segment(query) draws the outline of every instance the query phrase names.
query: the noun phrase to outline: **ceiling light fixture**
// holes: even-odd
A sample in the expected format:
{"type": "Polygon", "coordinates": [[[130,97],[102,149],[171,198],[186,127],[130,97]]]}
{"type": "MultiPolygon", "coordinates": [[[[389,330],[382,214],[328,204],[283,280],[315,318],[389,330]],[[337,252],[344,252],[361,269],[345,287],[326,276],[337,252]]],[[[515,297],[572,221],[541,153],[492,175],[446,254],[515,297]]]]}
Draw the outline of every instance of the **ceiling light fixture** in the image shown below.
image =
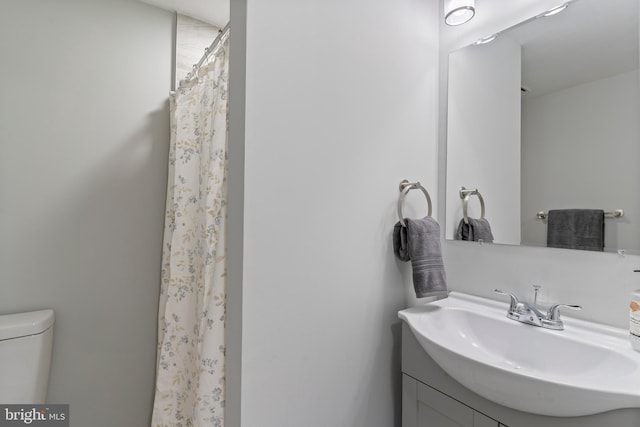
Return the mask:
{"type": "Polygon", "coordinates": [[[452,26],[460,25],[465,23],[472,19],[475,14],[475,0],[444,0],[444,16],[446,24],[452,26]]]}

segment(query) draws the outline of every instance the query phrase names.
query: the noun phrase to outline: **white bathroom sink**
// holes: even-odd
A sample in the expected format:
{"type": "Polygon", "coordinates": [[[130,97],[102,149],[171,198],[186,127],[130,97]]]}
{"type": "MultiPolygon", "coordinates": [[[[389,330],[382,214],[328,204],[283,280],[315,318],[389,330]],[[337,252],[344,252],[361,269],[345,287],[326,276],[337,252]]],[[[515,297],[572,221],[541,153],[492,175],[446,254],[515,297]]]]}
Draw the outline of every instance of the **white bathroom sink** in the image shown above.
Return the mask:
{"type": "Polygon", "coordinates": [[[407,323],[419,342],[432,359],[453,378],[472,391],[496,403],[522,411],[549,416],[582,416],[624,408],[640,408],[640,353],[631,350],[627,331],[563,316],[565,330],[555,331],[520,323],[506,317],[508,304],[451,291],[449,298],[400,311],[398,316],[407,323]]]}

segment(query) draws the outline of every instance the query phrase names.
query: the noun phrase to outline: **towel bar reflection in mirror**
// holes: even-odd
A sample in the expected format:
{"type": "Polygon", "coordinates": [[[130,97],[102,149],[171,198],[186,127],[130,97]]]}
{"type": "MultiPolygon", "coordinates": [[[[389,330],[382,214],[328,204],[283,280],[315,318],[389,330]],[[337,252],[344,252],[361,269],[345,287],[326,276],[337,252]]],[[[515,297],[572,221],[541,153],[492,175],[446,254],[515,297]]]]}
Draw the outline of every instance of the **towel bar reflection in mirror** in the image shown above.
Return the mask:
{"type": "MultiPolygon", "coordinates": [[[[604,213],[605,218],[619,218],[624,217],[624,210],[622,209],[616,209],[612,211],[604,213]]],[[[536,214],[536,218],[539,220],[543,220],[543,221],[548,219],[548,213],[543,211],[541,211],[536,214]]]]}

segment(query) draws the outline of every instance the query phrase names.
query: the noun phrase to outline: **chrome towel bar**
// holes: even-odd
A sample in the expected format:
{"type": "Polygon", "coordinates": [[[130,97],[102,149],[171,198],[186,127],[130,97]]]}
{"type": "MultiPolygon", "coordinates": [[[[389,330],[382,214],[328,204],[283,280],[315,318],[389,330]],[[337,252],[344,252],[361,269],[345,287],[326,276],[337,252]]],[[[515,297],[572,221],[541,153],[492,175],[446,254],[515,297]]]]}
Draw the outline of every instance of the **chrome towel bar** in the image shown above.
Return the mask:
{"type": "MultiPolygon", "coordinates": [[[[604,213],[605,218],[619,218],[624,217],[624,210],[622,209],[616,209],[612,211],[604,213]]],[[[548,219],[548,213],[544,212],[545,211],[541,211],[536,214],[536,218],[539,220],[544,220],[548,219]]]]}
{"type": "Polygon", "coordinates": [[[428,216],[432,216],[432,204],[430,196],[428,192],[419,182],[411,183],[406,179],[401,181],[399,185],[400,195],[398,200],[397,209],[399,220],[402,226],[406,227],[406,225],[402,211],[402,205],[406,196],[408,192],[414,189],[420,189],[425,196],[427,200],[428,206],[428,216]]]}

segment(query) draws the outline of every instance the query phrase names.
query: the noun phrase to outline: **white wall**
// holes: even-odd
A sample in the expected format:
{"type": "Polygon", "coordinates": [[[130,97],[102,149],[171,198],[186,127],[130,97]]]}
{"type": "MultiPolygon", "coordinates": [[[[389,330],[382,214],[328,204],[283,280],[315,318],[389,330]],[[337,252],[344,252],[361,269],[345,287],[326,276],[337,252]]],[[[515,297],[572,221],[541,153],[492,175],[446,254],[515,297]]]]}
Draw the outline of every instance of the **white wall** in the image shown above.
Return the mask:
{"type": "MultiPolygon", "coordinates": [[[[407,305],[411,291],[409,266],[393,259],[391,240],[399,183],[403,178],[422,181],[437,201],[437,117],[438,29],[437,2],[369,0],[308,0],[232,1],[233,31],[244,29],[237,19],[241,13],[246,23],[246,55],[232,35],[232,69],[246,59],[246,87],[232,87],[232,121],[230,169],[237,171],[244,161],[244,177],[230,177],[230,242],[243,237],[243,266],[239,270],[231,259],[229,282],[232,302],[242,293],[242,319],[231,325],[235,328],[242,321],[242,426],[305,426],[386,427],[400,424],[399,325],[396,312],[407,305]],[[246,111],[236,104],[246,88],[246,111]],[[238,198],[244,181],[244,214],[238,198]],[[233,219],[243,214],[245,230],[233,219]],[[246,113],[244,125],[237,125],[242,112],[246,113]]],[[[408,215],[424,214],[425,206],[420,194],[410,194],[406,209],[408,215]]],[[[240,309],[238,301],[228,307],[231,313],[240,309]]],[[[236,346],[229,358],[239,356],[236,346]]]]}
{"type": "MultiPolygon", "coordinates": [[[[491,43],[471,46],[453,52],[449,57],[447,151],[446,238],[452,239],[456,237],[458,224],[463,217],[463,206],[458,191],[460,187],[477,188],[485,203],[486,219],[490,222],[495,242],[514,244],[520,243],[520,172],[521,46],[509,38],[499,37],[491,43]]],[[[471,196],[468,205],[467,216],[479,219],[481,213],[481,206],[476,196],[471,196]]]]}
{"type": "Polygon", "coordinates": [[[53,356],[48,402],[70,404],[72,426],[137,427],[149,424],[154,384],[157,312],[168,145],[168,92],[171,86],[173,15],[139,2],[112,0],[91,1],[75,0],[28,0],[3,2],[0,17],[0,185],[0,314],[51,307],[56,313],[53,356]]]}
{"type": "MultiPolygon", "coordinates": [[[[640,288],[640,277],[631,270],[640,267],[640,258],[636,256],[622,257],[616,254],[606,254],[558,249],[487,245],[482,246],[466,242],[447,242],[445,244],[445,260],[450,288],[497,299],[493,292],[493,288],[500,287],[522,296],[532,298],[531,284],[536,283],[542,285],[541,297],[543,301],[581,304],[584,308],[579,316],[626,328],[628,322],[628,293],[635,288],[640,288]]],[[[516,2],[506,2],[499,0],[488,0],[478,5],[478,12],[475,18],[469,23],[457,28],[441,26],[441,65],[451,51],[500,30],[557,5],[555,0],[531,0],[516,2]]],[[[441,156],[439,177],[440,195],[445,191],[445,161],[441,156]]],[[[446,67],[441,67],[441,92],[446,89],[446,67]]],[[[441,131],[440,147],[446,146],[446,135],[441,131]]],[[[441,112],[446,111],[446,96],[441,101],[441,112]]],[[[446,123],[441,113],[440,129],[446,129],[446,123]]]]}
{"type": "Polygon", "coordinates": [[[605,220],[605,251],[620,249],[640,251],[640,198],[631,196],[636,193],[640,177],[638,162],[640,158],[640,123],[640,91],[638,70],[636,70],[532,98],[523,97],[522,134],[522,157],[523,213],[522,217],[523,243],[546,246],[546,225],[535,218],[535,213],[542,210],[570,208],[587,208],[604,210],[625,209],[625,218],[605,220]]]}

